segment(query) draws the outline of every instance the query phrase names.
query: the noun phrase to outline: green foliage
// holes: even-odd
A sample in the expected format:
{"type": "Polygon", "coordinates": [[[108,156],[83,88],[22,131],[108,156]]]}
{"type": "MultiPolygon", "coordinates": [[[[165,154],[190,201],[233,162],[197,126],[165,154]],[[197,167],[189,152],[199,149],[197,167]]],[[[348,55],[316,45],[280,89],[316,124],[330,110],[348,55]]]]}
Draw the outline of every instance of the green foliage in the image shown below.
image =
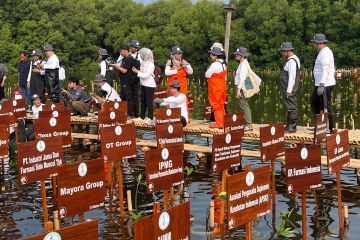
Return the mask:
{"type": "Polygon", "coordinates": [[[141,218],[143,214],[143,211],[141,211],[137,213],[133,212],[131,212],[131,214],[130,218],[134,221],[135,221],[141,218]]]}
{"type": "Polygon", "coordinates": [[[290,217],[294,209],[293,209],[288,213],[285,211],[281,211],[280,215],[281,219],[281,221],[279,227],[277,228],[276,235],[279,237],[286,237],[284,238],[295,237],[294,230],[295,229],[300,233],[297,227],[291,222],[290,217]],[[291,225],[291,227],[287,227],[287,225],[291,225]]]}
{"type": "Polygon", "coordinates": [[[227,199],[227,192],[220,192],[216,195],[222,200],[220,201],[226,201],[227,199]]]}
{"type": "Polygon", "coordinates": [[[188,178],[191,174],[192,174],[194,169],[190,167],[186,166],[185,169],[185,173],[188,178]]]}

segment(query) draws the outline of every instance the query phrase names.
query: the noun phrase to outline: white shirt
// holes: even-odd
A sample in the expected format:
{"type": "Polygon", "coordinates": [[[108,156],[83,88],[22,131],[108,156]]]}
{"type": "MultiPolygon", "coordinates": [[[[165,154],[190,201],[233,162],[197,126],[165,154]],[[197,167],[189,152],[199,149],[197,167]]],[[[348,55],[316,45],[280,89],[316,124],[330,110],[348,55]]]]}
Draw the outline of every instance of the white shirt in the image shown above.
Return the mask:
{"type": "Polygon", "coordinates": [[[323,83],[325,87],[327,86],[331,86],[336,85],[335,74],[335,70],[334,57],[332,52],[329,47],[324,47],[319,53],[316,59],[313,74],[314,74],[315,82],[315,86],[319,86],[321,82],[322,83],[323,83]]]}
{"type": "Polygon", "coordinates": [[[155,88],[156,86],[156,84],[154,78],[154,73],[155,67],[154,63],[148,61],[146,62],[142,62],[140,70],[137,75],[140,79],[140,82],[142,86],[155,88]]]}
{"type": "Polygon", "coordinates": [[[103,61],[101,61],[99,65],[100,67],[100,73],[104,78],[106,75],[106,63],[103,59],[103,61]]]}
{"type": "Polygon", "coordinates": [[[300,67],[300,61],[299,59],[295,54],[287,59],[288,60],[283,69],[288,72],[288,82],[287,93],[292,93],[293,88],[295,84],[297,69],[297,65],[299,69],[300,67]],[[290,59],[295,59],[293,60],[290,59]]]}
{"type": "Polygon", "coordinates": [[[59,67],[59,60],[58,58],[55,54],[50,57],[48,59],[44,65],[44,69],[58,69],[59,67]]]}
{"type": "Polygon", "coordinates": [[[45,104],[42,104],[38,107],[37,108],[34,104],[32,107],[33,117],[33,119],[38,119],[39,117],[39,112],[42,111],[42,106],[45,104]]]}
{"type": "Polygon", "coordinates": [[[122,63],[122,61],[124,57],[120,55],[117,60],[116,63],[116,65],[120,67],[122,63]]]}
{"type": "Polygon", "coordinates": [[[141,64],[143,62],[142,58],[141,58],[139,53],[137,52],[133,54],[131,53],[130,53],[132,57],[136,60],[139,60],[141,64]]]}
{"type": "Polygon", "coordinates": [[[235,78],[235,86],[237,86],[237,88],[241,89],[248,75],[248,68],[249,64],[247,60],[248,59],[244,59],[239,65],[236,71],[235,78]]]}
{"type": "Polygon", "coordinates": [[[101,89],[107,92],[106,100],[115,101],[115,100],[120,101],[121,101],[121,99],[119,95],[114,88],[111,87],[108,83],[104,82],[104,83],[101,87],[101,89]]]}
{"type": "Polygon", "coordinates": [[[187,99],[185,94],[180,93],[177,97],[173,96],[171,96],[167,98],[164,99],[164,103],[170,105],[170,108],[181,108],[181,116],[182,116],[187,120],[185,121],[189,122],[188,116],[187,99]]]}
{"type": "MultiPolygon", "coordinates": [[[[170,66],[166,66],[165,69],[165,74],[166,76],[170,76],[174,75],[178,73],[177,69],[171,69],[171,67],[170,66]]],[[[184,68],[187,74],[191,75],[192,73],[193,75],[193,70],[190,64],[187,64],[184,68]]]]}
{"type": "Polygon", "coordinates": [[[226,65],[225,67],[224,61],[223,59],[219,59],[217,60],[210,65],[210,66],[207,70],[205,74],[205,77],[209,79],[214,73],[220,73],[225,70],[226,70],[226,65]]]}
{"type": "Polygon", "coordinates": [[[64,81],[66,79],[65,70],[63,67],[60,67],[59,72],[59,80],[64,81]]]}

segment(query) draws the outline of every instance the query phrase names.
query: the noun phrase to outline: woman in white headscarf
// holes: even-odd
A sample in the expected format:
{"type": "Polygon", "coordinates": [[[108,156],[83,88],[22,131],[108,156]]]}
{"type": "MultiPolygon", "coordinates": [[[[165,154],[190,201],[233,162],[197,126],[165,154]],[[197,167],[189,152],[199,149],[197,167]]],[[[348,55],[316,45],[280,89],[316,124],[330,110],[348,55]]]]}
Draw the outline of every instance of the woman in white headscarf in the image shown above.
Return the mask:
{"type": "Polygon", "coordinates": [[[137,74],[140,79],[141,87],[140,100],[141,104],[141,108],[140,117],[150,122],[153,118],[153,102],[154,90],[156,86],[154,76],[154,72],[155,68],[153,54],[151,50],[147,48],[143,48],[139,50],[140,56],[143,60],[140,67],[140,70],[137,70],[134,66],[132,69],[133,72],[137,74]],[[148,117],[145,119],[146,111],[148,117]]]}

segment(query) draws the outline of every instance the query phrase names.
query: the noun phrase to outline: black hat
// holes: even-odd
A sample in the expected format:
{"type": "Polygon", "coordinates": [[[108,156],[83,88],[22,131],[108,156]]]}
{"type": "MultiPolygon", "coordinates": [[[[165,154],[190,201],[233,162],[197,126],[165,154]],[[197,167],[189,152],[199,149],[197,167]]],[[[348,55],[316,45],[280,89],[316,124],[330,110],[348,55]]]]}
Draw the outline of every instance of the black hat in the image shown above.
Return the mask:
{"type": "Polygon", "coordinates": [[[214,55],[219,56],[223,55],[223,53],[220,48],[216,47],[212,47],[212,48],[209,52],[208,50],[209,53],[214,55]]]}
{"type": "Polygon", "coordinates": [[[129,44],[130,46],[138,49],[141,48],[140,42],[137,40],[132,40],[129,44]]]}
{"type": "Polygon", "coordinates": [[[108,56],[108,53],[106,49],[100,48],[98,54],[104,56],[108,56]]]}
{"type": "Polygon", "coordinates": [[[294,50],[294,49],[291,42],[284,42],[284,44],[283,42],[278,50],[279,51],[290,51],[294,50]]]}
{"type": "Polygon", "coordinates": [[[181,87],[179,81],[177,80],[173,80],[170,85],[171,88],[180,88],[181,87]]]}
{"type": "Polygon", "coordinates": [[[95,81],[96,83],[105,81],[106,79],[103,75],[99,74],[97,76],[96,74],[95,81]]]}
{"type": "Polygon", "coordinates": [[[240,55],[244,57],[249,57],[250,54],[248,53],[247,49],[243,47],[239,47],[239,49],[238,47],[234,53],[234,55],[240,55]]]}
{"type": "Polygon", "coordinates": [[[326,38],[324,34],[318,33],[320,34],[315,34],[313,39],[311,41],[314,43],[325,43],[327,42],[326,38]]]}
{"type": "Polygon", "coordinates": [[[34,50],[31,52],[31,56],[42,56],[42,52],[39,50],[34,50]]]}
{"type": "Polygon", "coordinates": [[[174,55],[178,53],[183,53],[183,52],[180,48],[179,46],[174,46],[171,51],[171,54],[174,55]]]}

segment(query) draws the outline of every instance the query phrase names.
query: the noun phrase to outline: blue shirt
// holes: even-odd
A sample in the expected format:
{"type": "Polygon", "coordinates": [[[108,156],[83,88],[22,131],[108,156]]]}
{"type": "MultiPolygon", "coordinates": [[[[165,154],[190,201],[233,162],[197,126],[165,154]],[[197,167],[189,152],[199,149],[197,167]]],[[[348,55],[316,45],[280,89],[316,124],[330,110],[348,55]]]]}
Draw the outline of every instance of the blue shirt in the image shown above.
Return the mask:
{"type": "Polygon", "coordinates": [[[19,78],[19,86],[22,87],[26,87],[27,85],[27,80],[30,69],[30,62],[29,60],[25,60],[27,61],[20,62],[18,66],[19,78]]]}

